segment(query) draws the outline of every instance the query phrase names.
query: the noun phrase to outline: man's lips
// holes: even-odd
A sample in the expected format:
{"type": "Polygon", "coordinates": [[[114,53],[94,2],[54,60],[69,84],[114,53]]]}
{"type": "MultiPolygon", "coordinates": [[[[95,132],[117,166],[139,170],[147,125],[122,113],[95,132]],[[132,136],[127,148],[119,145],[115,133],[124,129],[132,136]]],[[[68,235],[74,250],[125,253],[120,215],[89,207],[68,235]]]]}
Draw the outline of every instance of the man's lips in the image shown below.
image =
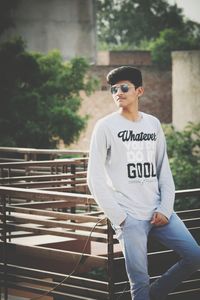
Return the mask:
{"type": "Polygon", "coordinates": [[[125,98],[118,98],[117,101],[117,103],[123,103],[125,100],[125,98]]]}

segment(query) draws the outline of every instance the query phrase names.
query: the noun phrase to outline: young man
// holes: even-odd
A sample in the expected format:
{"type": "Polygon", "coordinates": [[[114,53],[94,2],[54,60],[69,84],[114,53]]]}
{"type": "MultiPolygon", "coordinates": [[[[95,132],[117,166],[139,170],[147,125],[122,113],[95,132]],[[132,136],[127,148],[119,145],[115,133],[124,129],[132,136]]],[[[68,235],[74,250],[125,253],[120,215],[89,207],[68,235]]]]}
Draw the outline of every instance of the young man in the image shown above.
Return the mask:
{"type": "Polygon", "coordinates": [[[111,94],[119,110],[99,120],[93,132],[90,150],[88,172],[88,184],[92,194],[99,205],[103,210],[112,223],[122,248],[125,259],[126,268],[130,283],[132,300],[161,300],[166,299],[167,295],[175,289],[177,285],[200,267],[200,248],[183,223],[173,211],[175,189],[167,155],[165,138],[160,123],[157,118],[139,111],[138,106],[139,98],[143,93],[141,72],[137,69],[129,66],[122,66],[111,71],[107,76],[107,81],[111,86],[111,94]],[[150,234],[169,248],[175,250],[180,256],[180,260],[161,277],[150,286],[147,262],[147,239],[150,234]]]}

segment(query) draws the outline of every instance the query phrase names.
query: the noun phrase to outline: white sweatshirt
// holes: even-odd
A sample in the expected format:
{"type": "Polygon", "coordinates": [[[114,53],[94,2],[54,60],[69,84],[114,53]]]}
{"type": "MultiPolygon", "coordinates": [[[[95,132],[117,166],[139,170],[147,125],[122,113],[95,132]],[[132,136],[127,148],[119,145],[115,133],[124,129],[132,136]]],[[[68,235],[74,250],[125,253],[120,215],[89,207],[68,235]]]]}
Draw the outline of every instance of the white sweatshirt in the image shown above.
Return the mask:
{"type": "Polygon", "coordinates": [[[169,218],[173,211],[175,190],[166,150],[166,144],[164,134],[158,119],[142,112],[140,121],[131,121],[122,116],[119,112],[114,112],[98,121],[93,132],[90,149],[87,180],[90,190],[96,201],[107,216],[115,226],[119,226],[124,220],[128,214],[140,220],[151,220],[154,211],[159,211],[169,218]]]}

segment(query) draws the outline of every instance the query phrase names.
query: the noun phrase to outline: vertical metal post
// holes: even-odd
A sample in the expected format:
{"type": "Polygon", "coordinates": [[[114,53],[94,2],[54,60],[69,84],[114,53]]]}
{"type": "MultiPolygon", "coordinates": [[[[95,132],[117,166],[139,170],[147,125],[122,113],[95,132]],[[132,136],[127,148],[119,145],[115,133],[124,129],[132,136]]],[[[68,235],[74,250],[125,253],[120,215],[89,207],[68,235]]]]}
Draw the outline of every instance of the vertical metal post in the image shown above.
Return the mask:
{"type": "MultiPolygon", "coordinates": [[[[70,185],[74,187],[74,191],[75,191],[76,183],[75,185],[75,178],[76,170],[76,166],[77,165],[73,164],[71,166],[71,173],[74,174],[74,179],[72,179],[74,182],[74,183],[70,185]]],[[[76,205],[75,205],[71,207],[71,213],[74,213],[75,215],[76,211],[76,205]]]]}
{"type": "Polygon", "coordinates": [[[107,265],[108,271],[108,282],[109,296],[109,300],[114,300],[114,257],[113,240],[113,229],[109,220],[107,220],[107,227],[108,233],[107,231],[108,243],[107,247],[108,253],[108,267],[107,265]]]}
{"type": "Polygon", "coordinates": [[[25,153],[24,154],[24,161],[29,161],[31,158],[31,154],[27,152],[25,153]]]}
{"type": "Polygon", "coordinates": [[[52,176],[55,172],[55,166],[51,166],[50,168],[51,170],[51,174],[52,176]]]}
{"type": "Polygon", "coordinates": [[[7,257],[6,250],[7,246],[6,233],[6,196],[4,195],[1,196],[2,215],[2,233],[3,251],[3,278],[2,283],[4,294],[4,300],[7,300],[8,298],[7,281],[7,257]]]}
{"type": "Polygon", "coordinates": [[[30,153],[31,157],[31,160],[36,161],[37,161],[37,153],[30,153]]]}

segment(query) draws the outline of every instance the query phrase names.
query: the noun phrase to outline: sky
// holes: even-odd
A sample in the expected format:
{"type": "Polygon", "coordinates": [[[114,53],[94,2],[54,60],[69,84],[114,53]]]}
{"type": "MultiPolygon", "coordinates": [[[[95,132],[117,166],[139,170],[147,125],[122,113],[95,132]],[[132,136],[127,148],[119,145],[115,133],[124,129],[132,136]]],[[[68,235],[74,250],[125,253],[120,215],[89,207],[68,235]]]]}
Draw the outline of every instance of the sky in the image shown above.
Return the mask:
{"type": "Polygon", "coordinates": [[[190,19],[192,20],[200,23],[200,0],[168,0],[169,3],[172,4],[176,3],[178,7],[183,8],[184,15],[190,19]]]}

